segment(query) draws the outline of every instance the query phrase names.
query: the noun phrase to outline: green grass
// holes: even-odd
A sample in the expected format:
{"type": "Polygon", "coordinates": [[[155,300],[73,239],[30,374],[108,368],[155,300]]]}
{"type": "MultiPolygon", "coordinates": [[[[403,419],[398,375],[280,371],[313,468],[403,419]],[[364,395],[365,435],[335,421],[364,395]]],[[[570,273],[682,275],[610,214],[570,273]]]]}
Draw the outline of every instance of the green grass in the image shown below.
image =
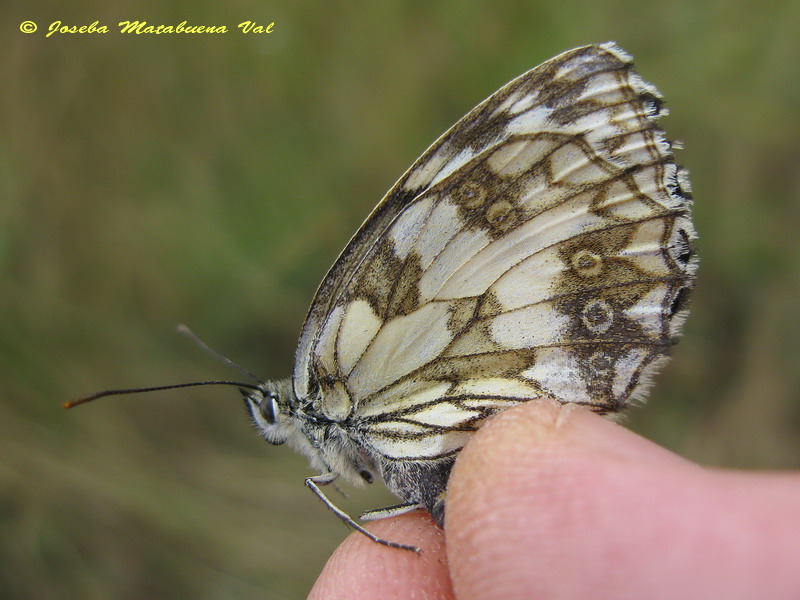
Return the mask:
{"type": "MultiPolygon", "coordinates": [[[[308,466],[287,449],[267,447],[250,429],[235,391],[205,389],[104,401],[64,413],[62,401],[96,389],[229,377],[231,373],[172,332],[176,323],[187,322],[213,346],[267,379],[289,374],[297,335],[315,286],[362,219],[393,182],[442,131],[501,84],[558,52],[590,42],[614,39],[635,56],[639,70],[663,92],[673,113],[663,121],[671,137],[685,141],[679,158],[692,171],[702,270],[684,338],[646,406],[631,411],[630,426],[695,461],[733,467],[799,467],[800,450],[800,259],[796,231],[800,216],[798,105],[800,101],[800,6],[795,2],[535,2],[261,3],[244,1],[235,4],[142,2],[134,9],[113,3],[72,3],[69,15],[60,6],[2,7],[2,134],[0,138],[0,477],[0,596],[47,598],[167,597],[297,598],[306,593],[330,552],[347,532],[301,484],[308,466]],[[136,18],[158,23],[236,24],[247,19],[277,23],[270,36],[125,36],[118,34],[48,37],[18,33],[21,21],[84,23],[136,18]]],[[[355,511],[391,500],[379,489],[353,493],[346,505],[355,511]]]]}

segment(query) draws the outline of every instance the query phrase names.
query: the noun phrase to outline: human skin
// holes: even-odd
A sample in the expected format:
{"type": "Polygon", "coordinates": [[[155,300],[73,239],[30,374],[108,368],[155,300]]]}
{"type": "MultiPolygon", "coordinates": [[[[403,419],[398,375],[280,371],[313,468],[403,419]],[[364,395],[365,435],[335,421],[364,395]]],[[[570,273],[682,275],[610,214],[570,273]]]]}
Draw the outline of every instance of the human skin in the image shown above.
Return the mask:
{"type": "Polygon", "coordinates": [[[493,599],[623,599],[800,598],[800,476],[796,473],[763,473],[719,470],[698,466],[607,420],[581,408],[548,401],[523,404],[495,416],[478,431],[457,460],[449,482],[444,534],[423,511],[371,523],[369,529],[384,538],[420,546],[421,555],[380,546],[358,533],[351,534],[333,554],[311,592],[309,599],[493,599]]]}

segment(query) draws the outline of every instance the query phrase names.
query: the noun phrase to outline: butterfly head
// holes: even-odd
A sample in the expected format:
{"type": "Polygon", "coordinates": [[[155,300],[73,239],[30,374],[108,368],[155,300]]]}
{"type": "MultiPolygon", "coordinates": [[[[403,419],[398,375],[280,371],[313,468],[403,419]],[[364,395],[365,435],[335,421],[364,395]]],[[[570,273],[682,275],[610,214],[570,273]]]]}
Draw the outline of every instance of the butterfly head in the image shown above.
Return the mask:
{"type": "Polygon", "coordinates": [[[254,390],[240,389],[247,408],[254,424],[267,442],[276,445],[280,445],[287,441],[291,431],[291,427],[289,423],[289,412],[290,400],[293,396],[291,381],[287,379],[275,382],[266,382],[254,390]]]}

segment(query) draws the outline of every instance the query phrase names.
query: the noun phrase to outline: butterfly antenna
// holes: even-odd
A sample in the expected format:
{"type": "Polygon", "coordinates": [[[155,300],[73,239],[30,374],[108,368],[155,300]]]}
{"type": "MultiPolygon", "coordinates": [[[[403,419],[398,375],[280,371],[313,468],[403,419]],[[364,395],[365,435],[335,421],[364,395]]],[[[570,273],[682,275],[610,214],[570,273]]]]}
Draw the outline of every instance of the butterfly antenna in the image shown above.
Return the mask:
{"type": "Polygon", "coordinates": [[[213,349],[196,335],[189,327],[184,324],[179,324],[176,329],[179,333],[187,337],[199,347],[212,356],[251,378],[260,384],[265,385],[265,381],[232,360],[213,349]]]}
{"type": "Polygon", "coordinates": [[[262,389],[257,385],[233,381],[221,380],[213,380],[209,381],[193,382],[150,387],[106,390],[83,396],[65,403],[64,408],[69,409],[75,406],[89,402],[107,396],[133,394],[150,392],[181,388],[211,385],[226,385],[255,390],[262,389]]]}

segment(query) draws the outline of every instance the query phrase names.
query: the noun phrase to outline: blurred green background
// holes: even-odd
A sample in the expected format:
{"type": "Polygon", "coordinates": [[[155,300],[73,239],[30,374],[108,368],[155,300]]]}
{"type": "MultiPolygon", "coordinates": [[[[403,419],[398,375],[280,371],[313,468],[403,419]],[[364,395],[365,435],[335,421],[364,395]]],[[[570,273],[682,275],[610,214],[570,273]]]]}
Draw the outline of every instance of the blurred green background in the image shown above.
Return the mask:
{"type": "MultiPolygon", "coordinates": [[[[747,2],[713,1],[409,2],[137,2],[82,2],[3,3],[2,12],[2,133],[0,137],[0,531],[0,596],[35,598],[295,598],[304,597],[330,553],[348,532],[302,485],[309,467],[288,449],[268,447],[252,432],[236,390],[210,388],[105,400],[65,413],[62,401],[98,389],[238,376],[174,333],[175,324],[187,323],[216,348],[267,379],[290,373],[296,338],[316,285],[362,219],[425,147],[481,99],[521,72],[570,47],[613,39],[633,55],[643,76],[661,89],[673,113],[661,123],[687,147],[678,158],[692,171],[701,254],[700,281],[682,342],[646,406],[631,410],[630,427],[704,465],[765,468],[800,467],[800,256],[796,231],[800,222],[800,4],[794,0],[747,2]],[[57,19],[73,25],[141,18],[153,23],[227,24],[228,35],[125,36],[119,33],[43,37],[45,26],[57,19]],[[234,26],[245,20],[276,24],[271,35],[241,35],[234,26]],[[37,34],[19,33],[23,19],[39,23],[37,34]]],[[[355,490],[344,506],[355,512],[391,501],[384,489],[355,490]]]]}

